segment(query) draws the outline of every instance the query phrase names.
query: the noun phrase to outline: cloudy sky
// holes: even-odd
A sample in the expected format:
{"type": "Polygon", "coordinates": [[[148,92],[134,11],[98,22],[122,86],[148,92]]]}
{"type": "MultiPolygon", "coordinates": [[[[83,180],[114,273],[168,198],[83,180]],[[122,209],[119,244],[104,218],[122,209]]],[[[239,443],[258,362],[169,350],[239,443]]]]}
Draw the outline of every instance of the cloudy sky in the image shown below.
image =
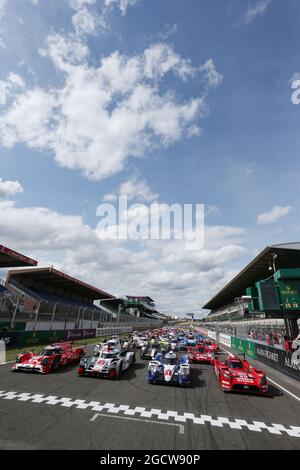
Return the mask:
{"type": "Polygon", "coordinates": [[[52,265],[116,295],[151,295],[163,313],[201,312],[202,305],[267,244],[299,240],[300,178],[299,141],[300,107],[291,103],[291,79],[300,76],[300,0],[0,0],[0,242],[39,260],[41,266],[52,265]],[[97,206],[103,202],[115,202],[118,194],[126,194],[130,203],[205,204],[205,242],[202,251],[188,251],[181,240],[123,241],[101,240],[97,235],[97,206]]]}

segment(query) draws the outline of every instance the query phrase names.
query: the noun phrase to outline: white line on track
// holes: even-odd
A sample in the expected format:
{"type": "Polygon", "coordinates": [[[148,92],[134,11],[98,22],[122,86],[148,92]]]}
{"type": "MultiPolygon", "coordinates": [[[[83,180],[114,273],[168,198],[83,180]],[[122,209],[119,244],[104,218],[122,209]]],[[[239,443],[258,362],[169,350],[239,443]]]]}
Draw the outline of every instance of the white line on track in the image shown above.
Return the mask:
{"type": "MultiPolygon", "coordinates": [[[[288,390],[279,384],[269,377],[267,375],[267,380],[268,380],[274,384],[288,394],[295,399],[300,402],[300,397],[299,397],[288,390]]],[[[230,354],[234,354],[234,352],[231,352],[227,350],[221,346],[221,349],[227,353],[230,354]]]]}
{"type": "Polygon", "coordinates": [[[280,385],[269,377],[267,377],[268,380],[284,391],[298,401],[300,401],[300,397],[297,396],[282,386],[280,385]]]}
{"type": "Polygon", "coordinates": [[[141,422],[146,423],[151,423],[155,424],[171,426],[180,428],[179,429],[179,434],[184,434],[184,426],[179,424],[171,423],[166,423],[150,420],[146,420],[135,418],[131,418],[119,416],[114,416],[105,414],[101,414],[97,413],[89,420],[93,423],[97,418],[99,416],[107,418],[111,418],[128,420],[141,422]]]}
{"type": "MultiPolygon", "coordinates": [[[[290,426],[274,423],[269,424],[259,421],[249,421],[245,419],[238,419],[236,418],[230,419],[226,417],[216,417],[205,415],[196,415],[193,413],[179,413],[176,411],[166,411],[159,409],[146,410],[146,408],[138,406],[132,407],[128,405],[119,405],[112,403],[103,403],[96,401],[89,401],[64,397],[60,398],[56,396],[45,396],[44,394],[20,393],[13,391],[6,392],[0,390],[0,399],[11,401],[16,400],[24,403],[39,404],[62,407],[66,409],[75,408],[79,410],[93,411],[97,413],[101,412],[105,412],[105,416],[120,415],[124,417],[132,417],[137,415],[139,418],[155,418],[158,421],[170,422],[175,421],[175,424],[189,423],[189,424],[215,427],[220,428],[229,428],[232,430],[259,432],[260,433],[264,431],[274,435],[280,436],[284,433],[291,437],[300,439],[300,426],[290,426]]],[[[143,419],[147,423],[149,419],[143,419]]]]}

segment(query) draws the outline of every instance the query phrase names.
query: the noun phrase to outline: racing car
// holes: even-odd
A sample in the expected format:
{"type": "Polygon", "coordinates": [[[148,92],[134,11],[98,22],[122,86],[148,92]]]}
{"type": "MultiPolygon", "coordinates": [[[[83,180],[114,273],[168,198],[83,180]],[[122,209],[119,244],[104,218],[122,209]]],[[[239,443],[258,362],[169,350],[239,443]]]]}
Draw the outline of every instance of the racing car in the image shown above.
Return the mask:
{"type": "Polygon", "coordinates": [[[141,348],[147,344],[148,338],[145,336],[140,336],[136,341],[136,348],[140,349],[141,348]]]}
{"type": "Polygon", "coordinates": [[[187,337],[187,346],[196,346],[197,342],[197,341],[196,337],[192,334],[188,334],[187,337]]]}
{"type": "Polygon", "coordinates": [[[109,340],[103,343],[96,344],[94,348],[94,354],[98,354],[103,348],[107,348],[108,347],[112,349],[122,349],[122,344],[119,337],[114,336],[109,340]]]}
{"type": "Polygon", "coordinates": [[[186,337],[182,336],[181,335],[178,339],[178,347],[179,351],[187,351],[188,346],[188,342],[186,337]]]}
{"type": "Polygon", "coordinates": [[[207,340],[206,338],[205,343],[209,350],[215,353],[219,353],[221,350],[218,344],[215,342],[208,339],[207,340]]]}
{"type": "Polygon", "coordinates": [[[188,349],[188,353],[190,362],[195,363],[201,363],[214,364],[214,360],[215,356],[213,352],[209,350],[208,346],[207,348],[203,343],[198,343],[196,347],[191,347],[191,345],[188,349]]]}
{"type": "Polygon", "coordinates": [[[214,369],[221,387],[224,392],[250,392],[258,394],[268,394],[268,382],[265,373],[260,370],[253,367],[249,364],[244,355],[240,359],[240,355],[236,354],[229,354],[224,361],[221,361],[217,358],[214,359],[214,369]]]}
{"type": "Polygon", "coordinates": [[[85,347],[80,346],[73,348],[72,346],[72,342],[64,342],[60,343],[56,343],[43,348],[38,354],[33,352],[25,352],[18,355],[15,363],[11,371],[26,371],[43,373],[44,374],[52,372],[58,369],[59,367],[78,362],[85,353],[85,347]]]}
{"type": "Polygon", "coordinates": [[[78,370],[78,375],[81,376],[87,375],[89,376],[106,377],[110,379],[117,379],[123,371],[134,365],[136,359],[134,352],[126,350],[123,351],[106,346],[102,348],[99,352],[94,352],[94,355],[90,356],[85,356],[81,359],[78,370]]]}
{"type": "Polygon", "coordinates": [[[159,351],[160,349],[160,345],[157,341],[156,343],[148,343],[142,347],[140,351],[140,355],[141,359],[154,359],[154,358],[159,351]]]}
{"type": "Polygon", "coordinates": [[[176,383],[180,385],[185,386],[190,384],[190,374],[189,359],[187,355],[183,356],[179,359],[174,351],[164,354],[159,353],[155,356],[154,360],[150,361],[148,368],[148,374],[147,378],[148,382],[152,384],[161,383],[176,383]]]}

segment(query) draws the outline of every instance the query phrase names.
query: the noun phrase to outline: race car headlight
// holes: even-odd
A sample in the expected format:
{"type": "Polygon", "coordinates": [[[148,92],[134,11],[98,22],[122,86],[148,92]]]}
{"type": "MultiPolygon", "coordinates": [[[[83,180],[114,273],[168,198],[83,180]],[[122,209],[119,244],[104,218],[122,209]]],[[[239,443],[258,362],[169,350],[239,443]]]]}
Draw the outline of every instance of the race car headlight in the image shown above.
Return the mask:
{"type": "Polygon", "coordinates": [[[41,362],[42,365],[44,365],[48,364],[49,360],[48,362],[48,358],[43,358],[41,362]]]}
{"type": "Polygon", "coordinates": [[[154,365],[149,365],[149,371],[151,374],[155,374],[156,372],[156,366],[154,365]]]}
{"type": "Polygon", "coordinates": [[[229,379],[230,381],[231,377],[230,373],[226,372],[223,372],[223,376],[228,379],[229,379]]]}

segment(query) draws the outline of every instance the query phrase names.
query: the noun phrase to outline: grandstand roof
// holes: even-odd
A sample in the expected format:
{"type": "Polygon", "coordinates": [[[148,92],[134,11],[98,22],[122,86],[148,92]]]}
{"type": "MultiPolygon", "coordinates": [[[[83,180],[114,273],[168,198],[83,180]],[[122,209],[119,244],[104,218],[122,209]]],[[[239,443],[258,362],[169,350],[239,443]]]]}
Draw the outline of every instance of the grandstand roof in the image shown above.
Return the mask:
{"type": "Polygon", "coordinates": [[[0,268],[17,267],[32,266],[36,266],[38,263],[34,260],[13,250],[6,247],[0,244],[0,268]]]}
{"type": "Polygon", "coordinates": [[[27,286],[39,288],[43,287],[44,289],[49,287],[60,288],[64,290],[81,296],[90,300],[95,300],[107,298],[114,298],[114,296],[104,291],[89,285],[51,267],[47,267],[45,268],[37,268],[18,270],[10,270],[8,273],[7,282],[14,280],[27,286]]]}
{"type": "Polygon", "coordinates": [[[268,246],[258,255],[238,274],[222,289],[208,302],[203,307],[203,309],[215,310],[231,303],[236,298],[246,294],[246,288],[254,285],[258,281],[266,278],[270,276],[269,266],[272,266],[273,254],[277,255],[275,261],[276,269],[289,268],[300,268],[300,242],[296,242],[294,243],[290,243],[268,246]]]}

